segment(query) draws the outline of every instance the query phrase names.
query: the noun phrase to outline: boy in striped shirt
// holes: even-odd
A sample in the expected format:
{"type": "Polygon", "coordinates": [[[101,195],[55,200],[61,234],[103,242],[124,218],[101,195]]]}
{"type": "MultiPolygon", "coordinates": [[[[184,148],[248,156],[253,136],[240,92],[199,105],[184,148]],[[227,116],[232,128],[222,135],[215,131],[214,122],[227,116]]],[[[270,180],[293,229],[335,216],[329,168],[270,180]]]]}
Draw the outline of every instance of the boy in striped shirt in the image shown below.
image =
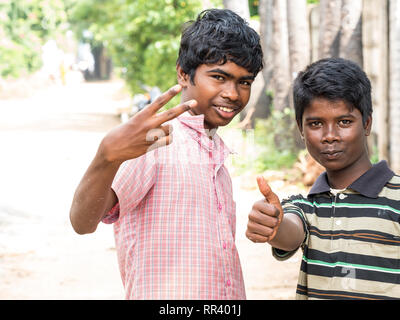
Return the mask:
{"type": "Polygon", "coordinates": [[[246,236],[254,242],[268,242],[272,247],[273,255],[280,260],[288,259],[301,246],[303,253],[296,294],[297,299],[400,299],[400,177],[390,170],[385,160],[373,165],[370,161],[367,146],[367,137],[370,133],[372,120],[371,86],[366,74],[353,62],[337,58],[330,58],[315,62],[298,75],[294,83],[293,92],[297,123],[309,154],[326,169],[317,179],[307,196],[297,195],[280,202],[263,178],[258,178],[259,188],[266,198],[254,204],[250,213],[246,236]]]}
{"type": "Polygon", "coordinates": [[[227,125],[245,106],[249,99],[253,80],[262,67],[262,53],[258,34],[238,15],[228,10],[211,9],[203,12],[184,29],[176,68],[178,84],[132,118],[106,135],[76,191],[70,212],[71,222],[76,232],[81,234],[94,232],[100,222],[113,223],[119,267],[127,299],[245,299],[245,290],[240,262],[235,244],[236,220],[235,203],[232,196],[232,183],[224,161],[230,152],[216,132],[217,127],[227,125]],[[182,105],[162,113],[155,113],[164,105],[180,91],[182,105]]]}

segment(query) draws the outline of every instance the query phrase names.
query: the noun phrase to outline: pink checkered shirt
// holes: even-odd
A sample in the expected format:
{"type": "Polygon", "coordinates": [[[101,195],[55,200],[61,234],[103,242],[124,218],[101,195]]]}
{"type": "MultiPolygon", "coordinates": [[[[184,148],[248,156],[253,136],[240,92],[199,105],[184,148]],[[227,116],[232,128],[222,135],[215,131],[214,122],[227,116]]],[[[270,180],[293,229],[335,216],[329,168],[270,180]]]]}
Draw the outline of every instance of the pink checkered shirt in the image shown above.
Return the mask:
{"type": "Polygon", "coordinates": [[[230,152],[218,135],[214,135],[213,140],[209,139],[204,128],[204,115],[194,116],[187,113],[170,122],[173,126],[173,143],[168,146],[156,149],[139,158],[127,161],[122,165],[115,178],[112,187],[118,196],[119,202],[102,221],[106,223],[114,223],[115,240],[121,276],[126,292],[126,299],[208,299],[246,299],[245,290],[239,256],[235,245],[236,207],[232,197],[232,184],[228,171],[224,165],[224,161],[230,152]]]}

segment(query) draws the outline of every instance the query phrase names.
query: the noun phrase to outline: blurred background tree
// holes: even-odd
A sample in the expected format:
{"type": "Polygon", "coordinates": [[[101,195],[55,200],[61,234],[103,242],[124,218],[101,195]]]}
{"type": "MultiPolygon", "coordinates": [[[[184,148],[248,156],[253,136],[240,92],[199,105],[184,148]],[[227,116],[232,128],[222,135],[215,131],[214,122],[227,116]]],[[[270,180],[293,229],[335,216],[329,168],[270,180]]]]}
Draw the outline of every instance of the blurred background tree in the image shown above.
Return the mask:
{"type": "Polygon", "coordinates": [[[189,19],[194,19],[201,8],[201,1],[171,0],[150,1],[146,0],[127,1],[123,0],[104,1],[94,0],[81,0],[72,8],[70,21],[81,41],[90,42],[93,47],[100,46],[106,47],[113,58],[113,63],[127,83],[132,92],[143,91],[142,85],[158,86],[162,91],[176,83],[175,65],[178,51],[182,24],[189,19]],[[85,38],[85,30],[89,30],[93,38],[85,38]]]}
{"type": "Polygon", "coordinates": [[[65,32],[68,27],[68,19],[66,10],[71,1],[65,0],[17,0],[13,1],[0,1],[0,77],[16,77],[33,72],[39,69],[41,65],[41,49],[43,44],[49,39],[56,36],[60,32],[65,32]]]}

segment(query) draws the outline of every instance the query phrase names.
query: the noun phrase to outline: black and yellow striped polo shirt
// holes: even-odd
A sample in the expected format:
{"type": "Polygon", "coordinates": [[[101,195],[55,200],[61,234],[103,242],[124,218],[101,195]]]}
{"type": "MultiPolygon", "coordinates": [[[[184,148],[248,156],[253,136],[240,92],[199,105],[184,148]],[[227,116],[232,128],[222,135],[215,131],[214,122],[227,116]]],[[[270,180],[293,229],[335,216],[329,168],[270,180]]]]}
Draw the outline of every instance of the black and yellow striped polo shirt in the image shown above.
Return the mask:
{"type": "MultiPolygon", "coordinates": [[[[302,245],[303,253],[296,295],[296,299],[400,299],[400,176],[396,175],[390,170],[385,161],[381,161],[354,182],[345,190],[334,195],[328,185],[326,173],[322,174],[315,183],[306,198],[301,195],[293,196],[281,202],[285,212],[297,214],[303,221],[306,236],[302,245]]],[[[273,254],[277,259],[282,260],[289,258],[294,252],[286,252],[273,248],[273,254]]]]}

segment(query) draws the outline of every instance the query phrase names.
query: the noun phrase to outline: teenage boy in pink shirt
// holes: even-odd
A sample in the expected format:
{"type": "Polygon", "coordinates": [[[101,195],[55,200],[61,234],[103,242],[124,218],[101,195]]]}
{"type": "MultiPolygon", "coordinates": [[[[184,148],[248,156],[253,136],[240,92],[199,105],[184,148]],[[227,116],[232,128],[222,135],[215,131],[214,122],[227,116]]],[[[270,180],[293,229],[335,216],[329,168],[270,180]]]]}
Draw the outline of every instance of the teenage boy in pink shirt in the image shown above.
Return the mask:
{"type": "Polygon", "coordinates": [[[114,129],[104,137],[92,162],[77,188],[71,208],[70,217],[72,225],[77,233],[82,234],[94,232],[101,221],[114,224],[116,247],[121,275],[128,299],[245,299],[245,290],[239,256],[235,245],[236,215],[231,180],[224,161],[230,152],[216,132],[217,127],[227,125],[245,106],[249,100],[252,82],[262,67],[262,53],[259,36],[243,19],[230,10],[212,9],[200,13],[196,20],[187,25],[183,31],[176,70],[179,83],[126,123],[114,129]],[[181,92],[181,105],[163,113],[155,113],[179,92],[181,92]]]}

